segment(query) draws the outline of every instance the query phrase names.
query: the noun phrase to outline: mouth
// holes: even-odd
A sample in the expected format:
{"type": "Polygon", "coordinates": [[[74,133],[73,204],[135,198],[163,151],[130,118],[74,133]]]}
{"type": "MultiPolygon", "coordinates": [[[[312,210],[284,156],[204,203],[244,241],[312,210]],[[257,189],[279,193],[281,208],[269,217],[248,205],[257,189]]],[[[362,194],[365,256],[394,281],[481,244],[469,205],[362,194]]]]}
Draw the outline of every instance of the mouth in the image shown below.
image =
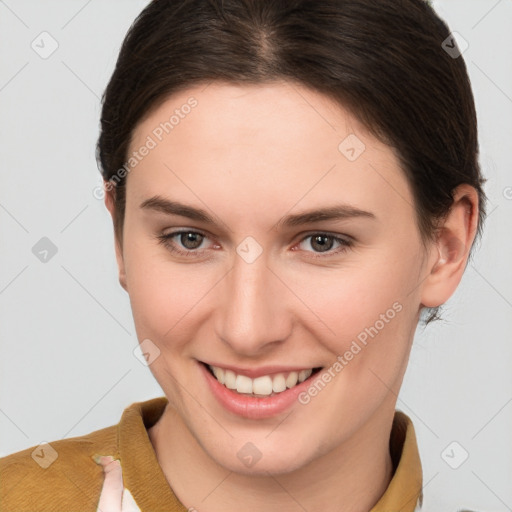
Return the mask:
{"type": "Polygon", "coordinates": [[[295,387],[312,378],[324,368],[318,367],[293,371],[279,372],[252,378],[246,375],[238,374],[232,370],[220,367],[202,363],[206,369],[216,380],[220,384],[226,388],[240,395],[251,397],[264,399],[279,395],[295,387]]]}

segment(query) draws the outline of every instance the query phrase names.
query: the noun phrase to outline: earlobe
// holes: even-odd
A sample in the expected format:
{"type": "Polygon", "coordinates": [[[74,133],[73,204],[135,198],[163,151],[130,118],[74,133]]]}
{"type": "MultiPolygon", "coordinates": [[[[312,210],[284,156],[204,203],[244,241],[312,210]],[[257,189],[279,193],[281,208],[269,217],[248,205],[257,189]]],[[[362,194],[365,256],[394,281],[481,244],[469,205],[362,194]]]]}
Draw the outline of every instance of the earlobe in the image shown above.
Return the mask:
{"type": "Polygon", "coordinates": [[[439,228],[437,237],[426,269],[428,274],[422,285],[421,304],[425,307],[436,307],[445,303],[454,293],[461,280],[468,261],[469,251],[476,234],[478,219],[478,195],[475,189],[469,185],[463,184],[455,189],[453,205],[439,228]]]}
{"type": "Polygon", "coordinates": [[[128,290],[126,279],[126,274],[124,262],[123,253],[120,241],[115,229],[116,224],[115,199],[114,195],[116,190],[112,190],[107,186],[108,182],[105,182],[105,205],[111,215],[114,227],[114,232],[115,252],[119,273],[119,283],[127,292],[128,290]]]}

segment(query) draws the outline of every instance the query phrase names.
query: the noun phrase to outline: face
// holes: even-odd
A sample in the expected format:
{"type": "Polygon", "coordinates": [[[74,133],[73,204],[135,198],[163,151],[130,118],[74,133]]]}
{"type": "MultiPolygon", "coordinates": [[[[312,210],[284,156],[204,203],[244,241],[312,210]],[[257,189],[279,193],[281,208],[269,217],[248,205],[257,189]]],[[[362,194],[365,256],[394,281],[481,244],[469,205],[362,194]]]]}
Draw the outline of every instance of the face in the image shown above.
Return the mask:
{"type": "Polygon", "coordinates": [[[143,120],[135,130],[130,149],[137,160],[128,175],[123,250],[117,254],[124,284],[129,294],[138,338],[149,355],[150,369],[189,431],[208,456],[229,470],[241,473],[280,473],[298,469],[319,458],[346,450],[392,417],[418,319],[426,255],[417,227],[411,191],[393,150],[373,138],[353,116],[321,94],[294,84],[282,82],[270,85],[242,86],[218,83],[191,88],[173,96],[143,120]],[[254,466],[246,461],[261,455],[254,466]]]}

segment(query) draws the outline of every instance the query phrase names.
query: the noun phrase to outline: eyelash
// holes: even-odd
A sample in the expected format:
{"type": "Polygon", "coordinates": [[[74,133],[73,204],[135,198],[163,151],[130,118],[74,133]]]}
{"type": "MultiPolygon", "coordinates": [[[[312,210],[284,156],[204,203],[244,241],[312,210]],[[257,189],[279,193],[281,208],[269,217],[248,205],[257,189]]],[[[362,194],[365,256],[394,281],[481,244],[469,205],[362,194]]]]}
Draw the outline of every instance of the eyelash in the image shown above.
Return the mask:
{"type": "MultiPolygon", "coordinates": [[[[178,249],[171,241],[175,236],[187,233],[197,234],[205,238],[209,238],[207,235],[199,231],[187,230],[180,230],[156,236],[158,243],[164,245],[168,250],[181,256],[190,257],[199,257],[204,250],[193,250],[195,249],[186,250],[178,249]]],[[[312,259],[324,258],[346,252],[354,245],[354,240],[342,238],[331,234],[322,232],[315,232],[307,235],[301,239],[298,243],[302,243],[306,239],[311,238],[318,235],[328,237],[339,243],[340,247],[334,251],[329,250],[324,253],[317,253],[313,252],[312,259]]],[[[313,251],[305,251],[309,253],[313,251]]]]}

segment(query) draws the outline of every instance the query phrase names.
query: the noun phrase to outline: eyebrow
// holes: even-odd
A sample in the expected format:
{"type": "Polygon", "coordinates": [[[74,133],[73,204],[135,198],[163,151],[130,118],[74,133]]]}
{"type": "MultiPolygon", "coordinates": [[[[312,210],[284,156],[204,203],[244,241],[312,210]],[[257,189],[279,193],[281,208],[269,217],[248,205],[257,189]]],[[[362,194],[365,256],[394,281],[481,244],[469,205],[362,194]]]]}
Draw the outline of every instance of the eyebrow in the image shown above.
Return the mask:
{"type": "MultiPolygon", "coordinates": [[[[375,220],[377,216],[373,213],[348,205],[341,204],[318,209],[310,210],[297,214],[286,215],[279,220],[276,224],[276,228],[288,228],[313,223],[332,220],[341,220],[353,218],[367,218],[375,220]]],[[[169,215],[175,215],[189,218],[189,219],[213,225],[216,225],[215,221],[205,210],[187,205],[176,201],[172,201],[158,195],[152,197],[143,201],[140,205],[141,209],[160,212],[169,215]]]]}

